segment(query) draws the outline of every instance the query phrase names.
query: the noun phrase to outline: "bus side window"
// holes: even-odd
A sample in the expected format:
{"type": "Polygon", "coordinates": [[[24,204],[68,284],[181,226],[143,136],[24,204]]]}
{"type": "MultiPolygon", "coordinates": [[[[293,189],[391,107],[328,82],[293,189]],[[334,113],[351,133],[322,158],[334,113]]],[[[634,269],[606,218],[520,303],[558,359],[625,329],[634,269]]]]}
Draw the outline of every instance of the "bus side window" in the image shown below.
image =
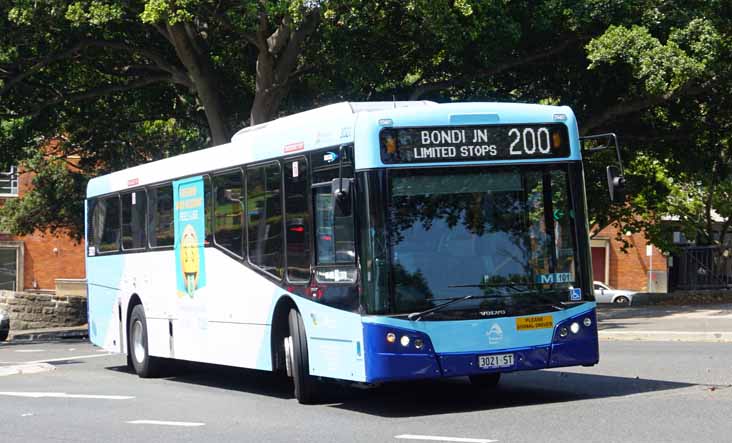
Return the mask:
{"type": "Polygon", "coordinates": [[[205,216],[205,240],[204,245],[207,246],[213,243],[213,199],[211,178],[207,175],[203,177],[204,181],[204,194],[205,216]]]}
{"type": "Polygon", "coordinates": [[[243,245],[242,238],[243,224],[242,201],[242,174],[240,170],[213,176],[214,195],[214,240],[216,244],[240,257],[243,257],[243,245]]]}
{"type": "Polygon", "coordinates": [[[172,246],[174,243],[173,201],[173,193],[171,184],[167,184],[162,186],[150,189],[148,196],[148,231],[149,243],[151,247],[157,247],[172,246]]]}
{"type": "Polygon", "coordinates": [[[354,221],[352,212],[349,216],[337,216],[333,210],[333,198],[330,185],[326,186],[318,186],[313,188],[316,232],[316,265],[331,265],[339,263],[346,263],[351,264],[355,263],[354,221]]]}
{"type": "Polygon", "coordinates": [[[284,163],[284,175],[286,227],[287,279],[292,282],[308,282],[310,278],[310,253],[311,249],[310,242],[310,220],[307,195],[308,187],[308,171],[305,157],[300,157],[293,160],[289,160],[284,163]]]}
{"type": "Polygon", "coordinates": [[[248,249],[249,261],[254,265],[280,278],[284,276],[282,225],[281,175],[279,162],[258,166],[247,169],[246,179],[247,187],[247,199],[246,208],[248,220],[248,249]]]}
{"type": "Polygon", "coordinates": [[[115,196],[98,199],[94,208],[93,218],[94,244],[99,252],[115,252],[119,250],[120,236],[120,205],[119,196],[115,196]]]}
{"type": "Polygon", "coordinates": [[[147,203],[146,192],[143,190],[138,190],[121,195],[122,207],[122,250],[144,249],[146,245],[145,219],[146,215],[147,203]]]}

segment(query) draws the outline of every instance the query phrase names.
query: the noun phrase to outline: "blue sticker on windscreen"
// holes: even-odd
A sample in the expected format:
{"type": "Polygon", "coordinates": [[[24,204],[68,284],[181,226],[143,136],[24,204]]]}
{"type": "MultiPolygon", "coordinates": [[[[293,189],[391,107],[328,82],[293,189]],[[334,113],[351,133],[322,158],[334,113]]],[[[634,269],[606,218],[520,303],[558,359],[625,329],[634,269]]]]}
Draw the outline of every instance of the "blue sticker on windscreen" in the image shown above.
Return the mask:
{"type": "Polygon", "coordinates": [[[581,288],[571,288],[570,291],[570,300],[573,301],[581,301],[582,297],[582,293],[581,288]]]}

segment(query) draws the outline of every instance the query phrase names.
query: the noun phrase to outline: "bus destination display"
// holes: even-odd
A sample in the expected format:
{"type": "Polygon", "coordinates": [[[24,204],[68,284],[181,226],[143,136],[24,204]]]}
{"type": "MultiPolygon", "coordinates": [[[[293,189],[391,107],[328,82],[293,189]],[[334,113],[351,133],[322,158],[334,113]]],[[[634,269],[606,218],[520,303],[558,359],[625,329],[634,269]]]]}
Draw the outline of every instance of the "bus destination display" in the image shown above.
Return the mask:
{"type": "Polygon", "coordinates": [[[380,134],[381,158],[384,163],[415,163],[494,160],[507,160],[568,157],[570,151],[567,127],[562,124],[532,124],[528,125],[499,125],[464,127],[453,127],[393,128],[383,129],[380,134]]]}

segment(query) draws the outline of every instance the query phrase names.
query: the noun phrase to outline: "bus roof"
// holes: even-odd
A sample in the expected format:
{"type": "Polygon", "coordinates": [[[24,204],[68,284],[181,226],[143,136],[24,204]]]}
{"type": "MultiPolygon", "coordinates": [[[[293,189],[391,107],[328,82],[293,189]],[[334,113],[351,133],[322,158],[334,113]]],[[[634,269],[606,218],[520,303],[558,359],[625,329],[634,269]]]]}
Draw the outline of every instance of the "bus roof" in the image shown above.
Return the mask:
{"type": "MultiPolygon", "coordinates": [[[[392,102],[342,102],[291,115],[238,131],[229,143],[148,163],[94,178],[87,185],[87,198],[134,187],[165,181],[175,177],[185,177],[248,163],[262,162],[269,159],[342,144],[352,143],[357,133],[359,140],[378,146],[378,132],[386,119],[395,127],[509,123],[543,123],[552,121],[556,115],[563,115],[570,130],[572,142],[572,157],[578,158],[577,133],[574,116],[570,108],[544,105],[509,103],[459,103],[439,104],[428,101],[396,101],[392,102]]],[[[356,152],[356,165],[358,169],[381,166],[377,148],[367,152],[356,152]]]]}

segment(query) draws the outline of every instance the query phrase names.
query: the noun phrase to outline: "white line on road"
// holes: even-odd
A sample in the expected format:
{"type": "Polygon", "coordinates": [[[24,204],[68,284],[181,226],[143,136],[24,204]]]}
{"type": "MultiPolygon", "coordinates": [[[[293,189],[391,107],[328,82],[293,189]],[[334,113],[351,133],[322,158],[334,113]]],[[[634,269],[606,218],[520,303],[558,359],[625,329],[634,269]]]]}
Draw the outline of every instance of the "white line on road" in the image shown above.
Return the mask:
{"type": "Polygon", "coordinates": [[[21,350],[16,350],[13,352],[22,353],[32,353],[41,352],[45,352],[45,350],[41,349],[23,349],[21,350]]]}
{"type": "Polygon", "coordinates": [[[191,427],[195,427],[204,426],[206,423],[192,422],[183,422],[169,421],[147,420],[135,420],[133,421],[128,421],[125,423],[132,424],[144,424],[157,425],[172,426],[191,427]]]}
{"type": "Polygon", "coordinates": [[[404,434],[393,437],[397,439],[413,440],[436,441],[447,442],[470,443],[489,443],[496,442],[499,440],[483,439],[470,438],[452,437],[437,436],[427,435],[418,435],[404,434]]]}
{"type": "Polygon", "coordinates": [[[113,355],[112,353],[108,353],[104,354],[91,354],[87,355],[73,356],[58,358],[42,360],[27,362],[28,363],[49,363],[62,361],[75,360],[103,357],[113,355]]]}
{"type": "Polygon", "coordinates": [[[16,364],[8,366],[0,366],[0,376],[5,376],[21,374],[35,374],[55,370],[55,367],[49,364],[45,363],[33,364],[16,364]]]}
{"type": "Polygon", "coordinates": [[[0,396],[9,396],[29,398],[59,398],[82,399],[95,399],[118,400],[123,400],[134,399],[134,396],[108,395],[77,394],[58,393],[47,392],[0,392],[0,396]]]}

